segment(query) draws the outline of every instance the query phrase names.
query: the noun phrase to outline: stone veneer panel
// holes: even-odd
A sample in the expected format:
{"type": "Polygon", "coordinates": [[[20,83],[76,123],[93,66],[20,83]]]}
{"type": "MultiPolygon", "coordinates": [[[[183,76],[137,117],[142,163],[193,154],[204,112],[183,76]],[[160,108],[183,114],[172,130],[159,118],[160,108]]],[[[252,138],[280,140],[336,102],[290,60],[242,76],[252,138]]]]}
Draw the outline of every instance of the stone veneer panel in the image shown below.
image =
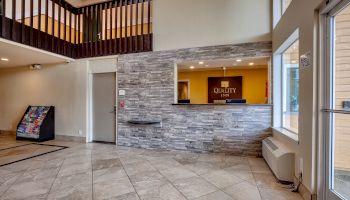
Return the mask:
{"type": "Polygon", "coordinates": [[[261,155],[261,140],[271,135],[272,113],[272,106],[266,105],[174,105],[175,73],[175,64],[184,61],[220,59],[232,59],[239,58],[271,56],[271,42],[259,42],[234,45],[228,45],[175,50],[122,55],[118,59],[118,69],[117,73],[118,89],[127,91],[125,97],[118,97],[119,101],[124,100],[125,108],[118,108],[118,145],[130,146],[151,149],[186,150],[198,152],[221,152],[239,155],[261,155]],[[127,123],[128,120],[157,120],[161,121],[161,125],[132,125],[127,123]]]}

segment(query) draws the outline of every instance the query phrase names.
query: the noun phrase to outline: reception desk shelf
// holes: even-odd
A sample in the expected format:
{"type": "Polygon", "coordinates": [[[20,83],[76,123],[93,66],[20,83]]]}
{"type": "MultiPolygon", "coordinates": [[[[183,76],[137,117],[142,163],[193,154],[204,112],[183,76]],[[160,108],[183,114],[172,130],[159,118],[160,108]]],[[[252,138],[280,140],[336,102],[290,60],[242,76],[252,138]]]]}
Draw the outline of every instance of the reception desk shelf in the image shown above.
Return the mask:
{"type": "Polygon", "coordinates": [[[181,106],[272,106],[272,104],[250,104],[234,103],[218,104],[211,103],[203,104],[183,104],[175,103],[177,104],[172,104],[170,105],[176,106],[180,105],[181,106]]]}

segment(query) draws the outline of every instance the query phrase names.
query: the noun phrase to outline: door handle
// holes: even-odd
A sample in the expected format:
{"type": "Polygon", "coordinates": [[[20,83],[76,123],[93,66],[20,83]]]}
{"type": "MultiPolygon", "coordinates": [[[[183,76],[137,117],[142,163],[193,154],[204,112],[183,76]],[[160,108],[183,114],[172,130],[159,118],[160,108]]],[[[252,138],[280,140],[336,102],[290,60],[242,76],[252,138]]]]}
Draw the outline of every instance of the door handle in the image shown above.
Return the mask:
{"type": "Polygon", "coordinates": [[[329,109],[322,109],[322,112],[331,113],[346,114],[350,114],[350,110],[343,110],[329,109]]]}
{"type": "Polygon", "coordinates": [[[115,114],[116,112],[116,107],[115,105],[112,111],[110,111],[111,114],[115,114]]]}

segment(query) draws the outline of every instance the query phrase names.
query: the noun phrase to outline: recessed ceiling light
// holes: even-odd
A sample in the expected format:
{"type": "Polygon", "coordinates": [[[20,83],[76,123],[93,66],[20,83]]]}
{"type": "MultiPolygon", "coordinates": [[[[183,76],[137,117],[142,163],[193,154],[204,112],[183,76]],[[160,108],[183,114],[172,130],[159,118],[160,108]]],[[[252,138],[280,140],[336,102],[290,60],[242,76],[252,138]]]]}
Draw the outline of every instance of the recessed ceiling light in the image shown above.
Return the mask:
{"type": "Polygon", "coordinates": [[[241,59],[237,59],[236,62],[242,62],[242,60],[241,59]]]}
{"type": "Polygon", "coordinates": [[[292,63],[295,64],[298,62],[296,60],[292,60],[292,63]]]}
{"type": "Polygon", "coordinates": [[[10,60],[7,58],[1,58],[1,61],[6,61],[6,62],[10,60]]]}
{"type": "Polygon", "coordinates": [[[192,69],[196,68],[193,66],[188,67],[191,69],[192,69]]]}
{"type": "Polygon", "coordinates": [[[255,64],[252,62],[248,64],[251,66],[253,66],[255,64]]]}
{"type": "Polygon", "coordinates": [[[202,65],[205,63],[202,61],[200,61],[199,64],[202,65]]]}

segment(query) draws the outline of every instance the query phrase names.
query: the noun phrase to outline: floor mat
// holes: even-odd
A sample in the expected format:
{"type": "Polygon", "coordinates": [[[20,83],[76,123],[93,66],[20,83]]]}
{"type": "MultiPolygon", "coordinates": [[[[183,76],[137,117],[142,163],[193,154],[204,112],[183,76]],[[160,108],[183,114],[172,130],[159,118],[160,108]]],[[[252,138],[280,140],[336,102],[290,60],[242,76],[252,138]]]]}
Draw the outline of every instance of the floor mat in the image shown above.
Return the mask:
{"type": "Polygon", "coordinates": [[[69,147],[61,146],[44,144],[36,143],[31,143],[27,144],[17,144],[17,146],[14,146],[6,148],[0,149],[0,167],[7,165],[25,160],[43,155],[61,150],[62,150],[69,147]]]}

